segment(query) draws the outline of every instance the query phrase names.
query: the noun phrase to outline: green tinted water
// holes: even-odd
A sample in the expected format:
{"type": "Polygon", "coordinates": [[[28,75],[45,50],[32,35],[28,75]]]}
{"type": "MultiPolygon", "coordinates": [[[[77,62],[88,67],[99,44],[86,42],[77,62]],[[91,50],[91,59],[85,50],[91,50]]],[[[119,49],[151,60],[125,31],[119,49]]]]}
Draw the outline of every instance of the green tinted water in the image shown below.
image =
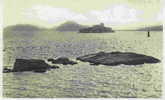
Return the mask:
{"type": "MultiPolygon", "coordinates": [[[[146,98],[156,98],[161,97],[162,89],[161,91],[162,83],[162,63],[152,64],[146,64],[134,66],[121,65],[117,66],[107,66],[101,65],[97,66],[89,65],[89,63],[85,63],[78,61],[79,63],[76,65],[58,65],[61,67],[58,69],[52,70],[45,73],[35,73],[31,72],[15,73],[3,73],[3,96],[6,97],[21,98],[19,97],[28,98],[40,98],[71,97],[99,97],[118,98],[116,97],[125,98],[129,97],[146,98]]],[[[11,36],[6,35],[4,42],[5,46],[4,51],[4,66],[12,67],[15,60],[15,58],[23,58],[44,59],[65,56],[75,60],[76,57],[87,54],[102,51],[110,52],[115,51],[130,52],[134,52],[144,54],[155,57],[162,60],[162,32],[151,32],[151,37],[147,39],[147,32],[138,32],[132,31],[126,32],[121,31],[114,33],[106,34],[89,34],[67,33],[58,33],[50,31],[44,31],[35,34],[31,37],[17,36],[11,36]]]]}

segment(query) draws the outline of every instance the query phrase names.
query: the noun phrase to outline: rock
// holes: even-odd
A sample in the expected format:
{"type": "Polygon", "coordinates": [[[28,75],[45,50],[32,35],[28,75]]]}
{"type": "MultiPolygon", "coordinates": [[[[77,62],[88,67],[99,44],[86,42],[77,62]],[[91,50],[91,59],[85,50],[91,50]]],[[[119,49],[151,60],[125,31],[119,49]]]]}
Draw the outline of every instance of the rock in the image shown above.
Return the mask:
{"type": "Polygon", "coordinates": [[[76,59],[84,62],[90,62],[92,66],[93,65],[100,65],[98,64],[107,65],[113,66],[122,64],[129,65],[137,65],[147,63],[156,63],[160,62],[160,60],[153,57],[140,54],[133,53],[129,52],[110,52],[112,53],[98,52],[100,53],[91,54],[79,57],[76,59]]]}
{"type": "Polygon", "coordinates": [[[14,64],[13,72],[17,72],[28,71],[40,72],[44,72],[51,68],[51,66],[46,63],[45,62],[44,60],[32,59],[16,59],[15,63],[14,64]]]}
{"type": "Polygon", "coordinates": [[[54,61],[55,60],[51,58],[47,60],[49,61],[50,62],[54,61]]]}
{"type": "Polygon", "coordinates": [[[60,67],[58,66],[51,66],[51,69],[58,69],[60,67]]]}
{"type": "Polygon", "coordinates": [[[12,72],[12,69],[4,68],[3,71],[3,73],[7,73],[12,72]]]}
{"type": "Polygon", "coordinates": [[[69,60],[68,58],[64,57],[59,57],[61,58],[53,59],[48,59],[48,61],[52,62],[54,64],[59,64],[68,65],[68,64],[72,65],[77,64],[77,62],[69,60]]]}

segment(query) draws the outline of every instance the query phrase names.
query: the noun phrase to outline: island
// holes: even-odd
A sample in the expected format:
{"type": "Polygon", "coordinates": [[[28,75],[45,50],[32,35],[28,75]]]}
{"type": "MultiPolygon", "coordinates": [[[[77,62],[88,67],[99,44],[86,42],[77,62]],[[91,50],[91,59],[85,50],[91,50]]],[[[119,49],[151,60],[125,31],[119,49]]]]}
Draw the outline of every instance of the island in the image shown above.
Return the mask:
{"type": "Polygon", "coordinates": [[[79,33],[111,33],[115,31],[111,29],[113,28],[107,27],[106,26],[105,28],[104,23],[100,23],[99,25],[95,25],[91,27],[83,28],[79,30],[79,33]]]}

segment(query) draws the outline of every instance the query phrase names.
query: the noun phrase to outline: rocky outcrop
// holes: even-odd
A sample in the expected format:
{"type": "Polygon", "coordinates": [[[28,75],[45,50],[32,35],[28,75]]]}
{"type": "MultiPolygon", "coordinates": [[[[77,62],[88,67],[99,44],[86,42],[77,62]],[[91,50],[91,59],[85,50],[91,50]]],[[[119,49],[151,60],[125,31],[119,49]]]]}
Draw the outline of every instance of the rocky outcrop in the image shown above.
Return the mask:
{"type": "Polygon", "coordinates": [[[113,66],[122,64],[129,65],[137,65],[147,63],[156,63],[160,62],[160,60],[153,57],[140,54],[133,53],[129,52],[110,52],[112,53],[98,52],[100,53],[91,54],[83,56],[77,58],[77,60],[80,60],[84,62],[89,62],[93,65],[97,65],[101,64],[104,65],[108,65],[113,66]]]}
{"type": "MultiPolygon", "coordinates": [[[[88,62],[92,65],[100,65],[98,64],[113,66],[122,64],[129,65],[137,65],[147,63],[158,63],[161,61],[158,59],[150,56],[142,55],[144,54],[139,54],[128,52],[112,52],[108,53],[104,52],[98,52],[100,53],[96,53],[83,56],[76,58],[76,59],[84,62],[88,62]]],[[[14,72],[22,72],[27,71],[40,72],[47,72],[45,71],[52,69],[56,69],[60,67],[56,66],[51,66],[44,61],[45,60],[33,59],[16,59],[13,69],[8,69],[11,67],[4,67],[3,72],[3,73],[14,72]]],[[[53,59],[48,59],[48,62],[52,62],[54,64],[58,64],[69,65],[67,64],[73,65],[78,63],[76,62],[71,60],[65,57],[59,57],[61,58],[53,59]]]]}
{"type": "Polygon", "coordinates": [[[77,62],[69,60],[68,58],[64,57],[59,57],[61,58],[54,59],[50,58],[52,59],[48,59],[48,61],[53,63],[54,64],[61,64],[66,65],[70,64],[71,65],[77,64],[77,62]]]}
{"type": "Polygon", "coordinates": [[[107,27],[106,28],[102,22],[100,25],[95,25],[91,27],[85,28],[80,29],[79,32],[80,33],[108,33],[115,32],[111,29],[113,28],[107,27]]]}
{"type": "MultiPolygon", "coordinates": [[[[6,67],[4,67],[3,72],[3,73],[16,72],[22,72],[26,71],[41,72],[39,73],[46,72],[47,70],[54,69],[60,68],[59,67],[55,65],[51,66],[44,61],[45,60],[33,59],[16,59],[16,61],[15,61],[13,69],[10,69],[6,67]]],[[[68,64],[72,65],[77,64],[77,62],[69,60],[69,59],[65,57],[60,57],[62,58],[54,59],[48,59],[48,61],[53,63],[54,64],[59,64],[68,65],[68,64]]]]}
{"type": "Polygon", "coordinates": [[[7,73],[12,72],[12,69],[6,68],[4,68],[3,71],[3,73],[7,73]]]}
{"type": "Polygon", "coordinates": [[[57,66],[51,66],[46,63],[45,62],[44,60],[32,59],[16,59],[16,60],[14,64],[14,69],[13,67],[12,72],[20,72],[27,71],[42,72],[46,72],[48,70],[52,68],[60,68],[57,66]]]}

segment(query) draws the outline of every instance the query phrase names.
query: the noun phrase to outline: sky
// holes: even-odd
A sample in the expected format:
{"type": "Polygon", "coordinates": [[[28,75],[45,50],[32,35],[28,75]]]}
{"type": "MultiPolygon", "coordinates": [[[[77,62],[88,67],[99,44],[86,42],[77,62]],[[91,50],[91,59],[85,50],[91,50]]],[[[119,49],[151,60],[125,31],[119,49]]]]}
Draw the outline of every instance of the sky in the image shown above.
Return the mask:
{"type": "Polygon", "coordinates": [[[159,0],[4,0],[4,17],[3,15],[4,23],[4,27],[9,26],[7,25],[24,24],[31,24],[40,26],[45,27],[51,27],[58,26],[58,25],[67,21],[74,21],[80,24],[89,25],[98,24],[102,22],[107,26],[109,26],[119,28],[125,28],[138,27],[163,24],[162,23],[162,10],[161,12],[162,6],[159,0]]]}

